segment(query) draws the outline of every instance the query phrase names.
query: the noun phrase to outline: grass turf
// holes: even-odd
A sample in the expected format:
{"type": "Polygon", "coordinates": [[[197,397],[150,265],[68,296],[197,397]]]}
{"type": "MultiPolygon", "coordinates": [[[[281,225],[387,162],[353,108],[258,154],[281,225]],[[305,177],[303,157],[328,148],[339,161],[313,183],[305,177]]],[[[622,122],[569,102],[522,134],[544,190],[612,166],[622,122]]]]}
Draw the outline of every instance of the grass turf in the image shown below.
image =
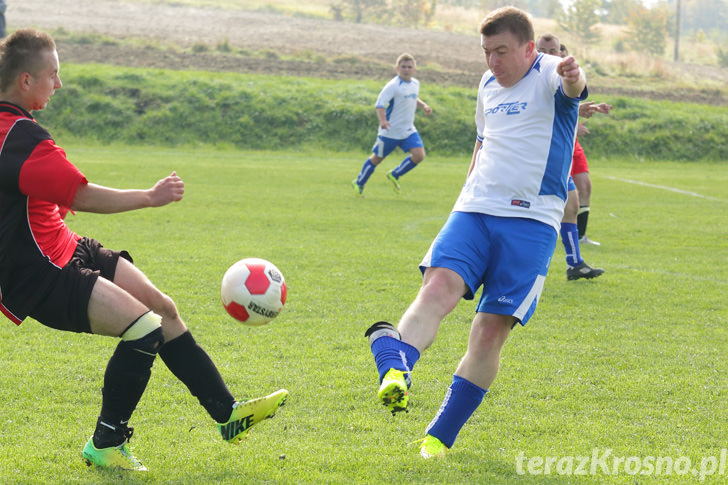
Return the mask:
{"type": "MultiPolygon", "coordinates": [[[[628,483],[657,476],[668,482],[693,482],[692,472],[644,475],[650,457],[689,458],[696,473],[707,457],[719,457],[726,444],[728,276],[725,210],[728,203],[728,174],[719,164],[591,160],[593,190],[589,234],[603,246],[581,248],[586,261],[607,270],[598,280],[566,282],[563,248],[559,242],[539,308],[528,326],[514,330],[504,349],[499,377],[444,461],[422,461],[414,444],[436,412],[465,346],[474,304],[464,301],[444,321],[437,340],[416,366],[409,414],[392,417],[375,401],[376,371],[362,332],[379,318],[396,322],[416,294],[420,280],[416,266],[446,217],[463,182],[469,159],[432,158],[402,179],[402,194],[397,196],[383,175],[400,161],[396,154],[386,160],[367,185],[364,199],[355,199],[350,184],[366,157],[366,153],[298,152],[245,152],[233,150],[108,147],[70,143],[66,151],[92,182],[124,188],[145,187],[175,169],[187,183],[184,200],[166,207],[109,216],[78,214],[68,218],[73,231],[98,238],[106,247],[130,250],[138,266],[173,299],[199,342],[208,350],[236,396],[255,397],[284,386],[292,393],[287,404],[274,419],[254,428],[239,448],[222,442],[207,414],[159,360],[131,424],[137,428],[131,447],[151,472],[143,474],[87,469],[78,455],[98,416],[103,372],[116,340],[56,332],[28,319],[20,328],[7,321],[0,328],[0,475],[2,483],[372,483],[380,481],[412,483],[558,483],[578,478],[588,483],[628,483]],[[242,327],[225,314],[219,300],[219,279],[230,264],[248,255],[270,259],[284,272],[290,292],[285,310],[273,323],[261,328],[242,327]],[[641,469],[611,459],[580,477],[577,458],[594,453],[640,458],[641,469]],[[537,458],[553,457],[548,474],[537,458]]],[[[726,480],[717,470],[708,480],[726,480]]]]}

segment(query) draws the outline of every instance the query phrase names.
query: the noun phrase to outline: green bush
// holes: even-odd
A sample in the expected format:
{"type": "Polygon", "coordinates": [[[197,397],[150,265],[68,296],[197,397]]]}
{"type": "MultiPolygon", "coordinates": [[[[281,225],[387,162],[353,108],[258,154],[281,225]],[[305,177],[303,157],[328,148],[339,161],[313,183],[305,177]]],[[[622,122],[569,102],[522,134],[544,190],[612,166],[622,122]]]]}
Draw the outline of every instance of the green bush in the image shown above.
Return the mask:
{"type": "Polygon", "coordinates": [[[640,159],[673,160],[691,161],[700,160],[728,161],[728,145],[722,141],[728,134],[728,129],[725,123],[725,107],[719,107],[662,101],[648,101],[635,98],[624,98],[620,97],[612,99],[600,97],[600,101],[610,102],[613,106],[612,114],[608,116],[596,115],[586,122],[591,134],[579,138],[588,156],[592,154],[603,156],[625,156],[640,159]]]}
{"type": "MultiPolygon", "coordinates": [[[[56,93],[46,110],[36,113],[39,121],[56,137],[66,135],[134,144],[164,144],[172,146],[195,144],[229,145],[252,149],[272,149],[311,146],[337,150],[368,150],[375,140],[377,120],[373,104],[385,80],[367,81],[337,81],[305,78],[127,68],[92,65],[63,65],[64,87],[56,93]]],[[[728,127],[723,121],[725,108],[618,97],[611,99],[599,99],[611,103],[614,108],[611,116],[596,115],[586,123],[592,133],[580,140],[589,156],[620,156],[680,160],[728,160],[728,145],[719,141],[728,138],[728,127]]],[[[429,153],[470,156],[475,138],[474,113],[476,92],[471,89],[423,84],[420,95],[434,110],[429,118],[420,110],[415,121],[429,153]]]]}

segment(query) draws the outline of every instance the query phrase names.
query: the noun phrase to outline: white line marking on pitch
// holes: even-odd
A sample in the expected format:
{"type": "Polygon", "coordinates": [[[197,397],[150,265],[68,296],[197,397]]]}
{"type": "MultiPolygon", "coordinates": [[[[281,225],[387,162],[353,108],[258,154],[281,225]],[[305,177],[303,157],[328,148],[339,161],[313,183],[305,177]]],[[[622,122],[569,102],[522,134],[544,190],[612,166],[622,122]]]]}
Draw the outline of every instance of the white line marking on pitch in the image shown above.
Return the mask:
{"type": "Polygon", "coordinates": [[[611,176],[602,176],[608,179],[618,181],[654,188],[671,191],[673,192],[714,201],[724,202],[728,202],[728,200],[718,198],[704,195],[698,193],[675,188],[671,187],[653,184],[627,179],[620,178],[611,176]]]}
{"type": "Polygon", "coordinates": [[[671,272],[666,270],[650,268],[641,268],[628,265],[610,265],[611,270],[615,268],[642,273],[646,273],[669,276],[676,278],[689,279],[697,281],[716,283],[724,285],[728,284],[728,280],[717,278],[711,275],[707,275],[709,276],[686,273],[671,272]]]}

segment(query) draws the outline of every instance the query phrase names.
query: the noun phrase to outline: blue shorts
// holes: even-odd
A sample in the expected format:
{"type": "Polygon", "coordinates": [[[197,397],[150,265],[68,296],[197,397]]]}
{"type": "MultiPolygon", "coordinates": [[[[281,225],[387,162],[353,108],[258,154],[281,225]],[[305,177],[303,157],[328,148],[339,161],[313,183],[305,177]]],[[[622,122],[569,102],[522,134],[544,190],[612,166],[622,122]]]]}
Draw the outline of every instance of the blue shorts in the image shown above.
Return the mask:
{"type": "Polygon", "coordinates": [[[567,184],[567,192],[569,192],[573,191],[577,189],[574,181],[572,176],[569,176],[567,184]]]}
{"type": "Polygon", "coordinates": [[[452,270],[462,277],[468,289],[464,299],[473,299],[479,287],[484,286],[476,311],[481,312],[514,316],[523,326],[534,312],[541,294],[558,236],[555,230],[549,225],[535,220],[523,218],[500,217],[477,213],[452,212],[419,266],[422,272],[428,267],[444,267],[452,270]]]}
{"type": "Polygon", "coordinates": [[[405,139],[394,139],[381,136],[378,136],[376,141],[372,148],[372,152],[376,157],[384,158],[388,156],[395,148],[400,147],[403,152],[408,152],[413,148],[424,147],[423,142],[418,132],[414,132],[405,139]]]}

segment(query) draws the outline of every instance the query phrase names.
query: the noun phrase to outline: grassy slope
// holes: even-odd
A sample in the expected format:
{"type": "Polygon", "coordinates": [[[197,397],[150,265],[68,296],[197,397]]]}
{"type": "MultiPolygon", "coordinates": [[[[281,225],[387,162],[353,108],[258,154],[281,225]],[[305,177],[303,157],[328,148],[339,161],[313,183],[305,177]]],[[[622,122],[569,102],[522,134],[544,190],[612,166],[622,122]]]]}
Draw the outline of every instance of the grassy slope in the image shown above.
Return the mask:
{"type": "MultiPolygon", "coordinates": [[[[343,82],[319,79],[152,69],[121,68],[102,65],[69,65],[64,66],[65,87],[58,91],[47,109],[38,113],[38,119],[57,136],[69,135],[100,140],[115,140],[135,144],[193,145],[198,144],[233,145],[240,148],[297,147],[321,147],[344,150],[365,150],[372,145],[375,122],[373,105],[382,83],[370,81],[343,82]]],[[[725,108],[686,103],[660,102],[628,97],[598,96],[594,100],[614,103],[615,108],[611,117],[595,116],[587,122],[592,134],[580,140],[589,154],[595,156],[625,156],[637,159],[709,160],[728,161],[728,126],[725,122],[725,108]]],[[[471,89],[425,85],[420,95],[435,109],[431,117],[418,116],[416,123],[431,154],[470,153],[474,138],[473,113],[476,93],[471,89]]]]}
{"type": "MultiPolygon", "coordinates": [[[[57,333],[29,320],[18,328],[7,322],[0,326],[2,380],[0,470],[3,483],[105,482],[148,483],[367,483],[399,477],[407,483],[560,483],[565,476],[517,476],[516,457],[590,455],[594,448],[612,448],[615,456],[689,456],[695,463],[725,447],[726,375],[727,272],[724,212],[727,175],[714,164],[607,161],[591,158],[595,189],[589,232],[604,245],[583,250],[588,261],[608,269],[597,281],[566,282],[562,248],[558,246],[539,311],[526,328],[516,330],[504,349],[502,371],[485,402],[467,425],[445,462],[423,462],[408,443],[420,437],[439,405],[466,340],[473,304],[464,302],[444,321],[438,340],[417,366],[410,413],[394,419],[375,403],[376,374],[362,332],[375,319],[398,319],[420,284],[415,266],[444,220],[461,185],[468,157],[432,157],[403,181],[404,193],[396,198],[381,173],[370,181],[365,199],[354,199],[348,186],[365,153],[309,151],[249,152],[222,150],[89,145],[74,143],[67,146],[69,155],[94,182],[122,187],[146,186],[175,168],[186,180],[187,193],[181,204],[113,217],[81,214],[70,218],[73,230],[96,236],[109,247],[129,249],[142,269],[177,301],[183,317],[219,365],[235,394],[249,396],[286,386],[291,392],[291,400],[275,419],[253,430],[248,441],[238,448],[221,443],[205,413],[159,361],[132,424],[138,428],[132,446],[152,471],[144,476],[92,471],[81,464],[78,452],[91,431],[98,410],[102,372],[115,343],[110,339],[57,333]],[[219,281],[228,264],[251,254],[275,261],[289,283],[289,301],[282,315],[265,328],[242,328],[225,315],[218,300],[219,281]],[[674,187],[706,197],[668,191],[658,186],[674,187]]],[[[633,483],[634,475],[600,473],[585,477],[588,483],[633,483]]],[[[690,482],[695,478],[672,476],[671,482],[690,482]]]]}

